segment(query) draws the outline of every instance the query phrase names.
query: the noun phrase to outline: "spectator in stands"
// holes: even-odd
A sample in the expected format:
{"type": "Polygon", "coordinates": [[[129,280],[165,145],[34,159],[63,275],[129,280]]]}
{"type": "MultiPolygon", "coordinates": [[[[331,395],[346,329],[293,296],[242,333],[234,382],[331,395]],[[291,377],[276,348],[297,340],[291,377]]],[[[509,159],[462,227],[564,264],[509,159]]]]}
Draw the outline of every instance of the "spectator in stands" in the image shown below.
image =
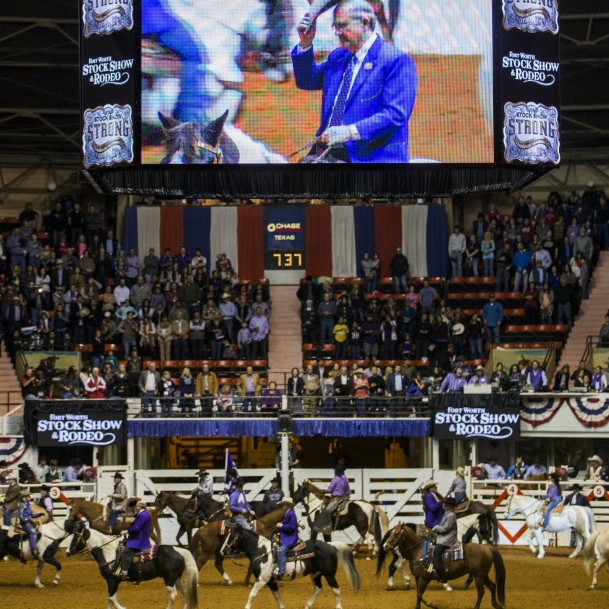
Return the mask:
{"type": "Polygon", "coordinates": [[[270,381],[268,388],[262,390],[260,396],[260,412],[276,412],[280,410],[281,407],[282,393],[278,390],[276,381],[270,381]]]}
{"type": "Polygon", "coordinates": [[[480,249],[483,263],[484,275],[486,277],[494,276],[494,262],[496,247],[495,242],[490,231],[486,231],[483,241],[480,244],[480,249]]]}
{"type": "Polygon", "coordinates": [[[474,313],[469,321],[467,325],[467,331],[471,358],[475,360],[478,359],[483,359],[484,355],[483,348],[483,323],[477,313],[474,313]]]}
{"type": "Polygon", "coordinates": [[[349,374],[347,366],[344,365],[340,367],[339,374],[335,376],[333,386],[334,384],[334,397],[339,398],[336,402],[336,412],[349,413],[350,411],[350,403],[349,397],[353,396],[354,390],[353,379],[349,374]]]}
{"type": "Polygon", "coordinates": [[[489,462],[484,465],[484,470],[486,479],[491,480],[500,480],[506,478],[506,473],[504,469],[501,465],[497,463],[497,458],[493,456],[489,458],[489,462]]]}
{"type": "Polygon", "coordinates": [[[295,366],[291,371],[290,376],[286,382],[286,394],[288,397],[288,406],[290,411],[298,413],[302,412],[302,396],[304,393],[305,382],[298,369],[295,366]]]}
{"type": "Polygon", "coordinates": [[[322,302],[319,304],[317,312],[321,322],[320,344],[328,344],[332,342],[332,334],[334,325],[334,321],[336,313],[336,303],[331,298],[330,293],[325,293],[322,302]]]}
{"type": "Polygon", "coordinates": [[[179,310],[176,314],[175,318],[171,325],[171,331],[174,359],[179,360],[183,360],[187,358],[188,354],[189,323],[186,316],[183,311],[179,310]]]}
{"type": "Polygon", "coordinates": [[[552,322],[554,306],[554,292],[550,290],[549,284],[545,282],[542,289],[539,294],[539,301],[541,316],[541,320],[542,324],[551,324],[552,322]]]}
{"type": "Polygon", "coordinates": [[[535,457],[533,460],[533,464],[527,468],[524,476],[524,480],[538,480],[545,479],[547,472],[546,466],[540,464],[539,458],[535,457]]]}
{"type": "Polygon", "coordinates": [[[376,255],[375,258],[370,258],[369,252],[364,252],[360,264],[366,283],[366,293],[371,294],[376,290],[376,286],[380,263],[380,259],[376,255]]]}
{"type": "Polygon", "coordinates": [[[237,390],[238,394],[243,400],[242,406],[243,412],[256,412],[256,397],[260,396],[262,389],[262,384],[259,375],[253,371],[253,366],[248,366],[245,373],[240,375],[237,385],[237,390]]]}
{"type": "Polygon", "coordinates": [[[452,277],[458,278],[463,276],[463,271],[462,267],[463,263],[463,256],[467,247],[465,235],[461,231],[461,227],[455,224],[453,232],[450,236],[448,242],[448,253],[452,269],[452,277]]]}
{"type": "Polygon", "coordinates": [[[597,482],[602,480],[603,470],[603,461],[599,455],[594,455],[588,459],[588,463],[586,471],[584,476],[584,480],[588,480],[592,482],[597,482]]]}
{"type": "Polygon", "coordinates": [[[68,370],[64,374],[60,375],[59,379],[57,383],[60,393],[62,399],[77,398],[81,396],[81,383],[76,366],[69,366],[68,370]]]}
{"type": "Polygon", "coordinates": [[[591,237],[587,233],[585,227],[581,227],[578,232],[578,235],[573,244],[573,251],[576,256],[579,252],[583,257],[588,263],[592,258],[594,250],[594,245],[591,237]]]}
{"type": "Polygon", "coordinates": [[[268,351],[268,343],[269,325],[268,318],[262,314],[262,309],[260,306],[256,306],[254,316],[250,319],[249,328],[252,334],[253,355],[254,359],[266,359],[268,351]]]}
{"type": "Polygon", "coordinates": [[[609,313],[605,314],[605,319],[599,330],[599,347],[609,347],[609,313]]]}
{"type": "Polygon", "coordinates": [[[484,306],[482,312],[482,317],[485,325],[487,342],[490,344],[498,344],[500,341],[500,329],[504,313],[503,305],[496,301],[495,294],[492,294],[488,302],[484,306]]]}
{"type": "Polygon", "coordinates": [[[189,367],[184,367],[179,380],[179,384],[178,388],[180,393],[180,399],[179,401],[181,413],[191,415],[195,404],[194,398],[195,394],[195,380],[192,375],[189,367]]]}
{"type": "Polygon", "coordinates": [[[554,378],[553,391],[567,391],[569,387],[570,373],[570,369],[568,364],[564,364],[560,371],[557,371],[554,378]]]}
{"type": "Polygon", "coordinates": [[[532,387],[536,392],[547,391],[548,387],[548,380],[545,371],[540,366],[538,360],[533,360],[532,366],[527,375],[525,381],[526,385],[532,387]]]}
{"type": "Polygon", "coordinates": [[[248,321],[242,321],[240,329],[237,336],[237,342],[239,350],[239,357],[242,359],[247,360],[252,357],[252,334],[248,326],[248,321]]]}
{"type": "Polygon", "coordinates": [[[131,396],[131,384],[129,376],[127,373],[125,364],[121,362],[118,365],[118,369],[116,373],[113,377],[111,385],[108,386],[109,397],[119,397],[125,399],[131,396]]]}
{"type": "Polygon", "coordinates": [[[517,251],[514,256],[514,266],[515,270],[514,285],[514,291],[516,292],[520,291],[521,283],[523,292],[527,290],[529,275],[529,268],[531,260],[531,254],[526,248],[524,242],[520,241],[517,246],[517,251]]]}
{"type": "Polygon", "coordinates": [[[469,237],[465,251],[465,257],[468,274],[474,277],[479,277],[480,250],[480,246],[479,242],[480,240],[474,233],[469,237]]]}
{"type": "Polygon", "coordinates": [[[154,413],[156,410],[156,399],[158,395],[158,388],[160,384],[161,378],[159,373],[156,369],[156,363],[152,361],[148,363],[147,370],[142,371],[139,376],[138,385],[141,397],[141,403],[143,415],[154,413]]]}
{"type": "Polygon", "coordinates": [[[463,387],[467,384],[466,380],[463,376],[463,371],[461,367],[457,367],[454,372],[448,374],[444,379],[440,387],[439,391],[449,393],[462,393],[463,387]]]}
{"type": "Polygon", "coordinates": [[[520,480],[524,479],[525,474],[528,468],[522,456],[518,455],[516,458],[515,464],[510,467],[507,472],[507,478],[510,480],[520,480]]]}
{"type": "Polygon", "coordinates": [[[200,397],[201,407],[201,411],[204,416],[210,416],[212,411],[213,402],[213,398],[218,395],[219,387],[219,383],[218,378],[215,372],[211,371],[208,363],[204,363],[201,372],[196,376],[195,389],[196,395],[200,397]]]}
{"type": "Polygon", "coordinates": [[[407,281],[409,266],[408,258],[402,253],[401,247],[398,247],[390,262],[390,271],[394,281],[394,289],[395,293],[404,293],[407,289],[407,281]]]}
{"type": "Polygon", "coordinates": [[[24,373],[20,380],[21,389],[24,399],[36,399],[38,396],[38,387],[36,381],[36,377],[33,366],[26,366],[24,373]]]}
{"type": "Polygon", "coordinates": [[[423,286],[419,292],[419,303],[422,313],[430,314],[434,314],[436,303],[439,299],[438,291],[431,285],[427,279],[423,279],[423,286]]]}
{"type": "Polygon", "coordinates": [[[591,387],[592,391],[598,393],[606,391],[608,383],[605,375],[601,366],[598,366],[594,368],[594,373],[591,379],[591,387]]]}
{"type": "Polygon", "coordinates": [[[471,376],[468,382],[469,385],[484,385],[488,384],[488,379],[484,373],[485,371],[483,365],[478,365],[476,368],[475,374],[471,376]]]}
{"type": "Polygon", "coordinates": [[[347,350],[349,335],[349,328],[345,322],[345,318],[341,316],[333,327],[334,345],[334,359],[346,359],[347,355],[347,350]]]}
{"type": "Polygon", "coordinates": [[[85,384],[85,392],[88,399],[104,399],[106,396],[107,386],[105,381],[100,374],[100,371],[98,367],[94,367],[92,370],[90,375],[85,384]]]}
{"type": "Polygon", "coordinates": [[[513,265],[512,249],[509,241],[508,241],[501,244],[496,255],[496,284],[495,288],[497,292],[509,292],[511,270],[513,265]]]}
{"type": "Polygon", "coordinates": [[[81,458],[80,457],[76,457],[71,460],[69,465],[66,469],[63,475],[62,482],[78,482],[83,480],[84,475],[86,468],[81,458]]]}

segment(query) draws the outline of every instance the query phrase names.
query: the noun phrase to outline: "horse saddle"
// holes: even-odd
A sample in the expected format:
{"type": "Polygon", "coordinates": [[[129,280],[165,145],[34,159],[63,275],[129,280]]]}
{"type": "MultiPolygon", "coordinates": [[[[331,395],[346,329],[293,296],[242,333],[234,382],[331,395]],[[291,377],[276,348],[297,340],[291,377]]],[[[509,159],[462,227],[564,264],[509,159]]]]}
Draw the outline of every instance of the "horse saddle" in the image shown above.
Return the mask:
{"type": "Polygon", "coordinates": [[[563,503],[558,504],[555,508],[551,510],[551,514],[555,514],[557,515],[561,513],[565,507],[563,503]]]}
{"type": "Polygon", "coordinates": [[[135,565],[139,563],[145,563],[155,559],[157,547],[154,543],[151,548],[138,552],[133,556],[132,565],[135,565]]]}
{"type": "Polygon", "coordinates": [[[287,555],[287,561],[290,562],[312,558],[315,556],[314,545],[314,541],[312,540],[304,541],[306,540],[299,540],[297,544],[293,547],[288,550],[287,555]]]}
{"type": "Polygon", "coordinates": [[[468,510],[470,503],[469,497],[464,499],[460,503],[456,505],[454,509],[455,513],[462,513],[468,510]]]}

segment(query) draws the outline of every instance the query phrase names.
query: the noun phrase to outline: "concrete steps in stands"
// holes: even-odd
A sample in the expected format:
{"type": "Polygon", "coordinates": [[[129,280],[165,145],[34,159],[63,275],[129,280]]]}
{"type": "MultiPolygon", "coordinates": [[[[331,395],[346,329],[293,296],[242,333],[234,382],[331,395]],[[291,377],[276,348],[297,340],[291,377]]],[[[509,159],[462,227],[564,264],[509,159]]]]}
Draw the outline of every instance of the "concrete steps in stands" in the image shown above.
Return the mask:
{"type": "Polygon", "coordinates": [[[604,318],[609,308],[609,251],[600,252],[598,263],[594,271],[594,275],[590,283],[590,290],[589,299],[582,301],[581,307],[565,346],[557,370],[565,364],[569,365],[572,371],[577,368],[586,348],[586,340],[589,335],[598,336],[599,329],[604,322],[604,318]]]}
{"type": "Polygon", "coordinates": [[[16,406],[22,402],[21,386],[12,362],[8,356],[4,342],[0,346],[1,351],[0,360],[0,412],[5,412],[6,406],[16,406]]]}
{"type": "Polygon", "coordinates": [[[286,377],[283,373],[288,372],[294,367],[302,368],[302,347],[300,321],[300,303],[296,295],[296,286],[282,286],[272,285],[271,290],[272,309],[271,330],[269,341],[269,380],[275,380],[282,389],[286,377]]]}

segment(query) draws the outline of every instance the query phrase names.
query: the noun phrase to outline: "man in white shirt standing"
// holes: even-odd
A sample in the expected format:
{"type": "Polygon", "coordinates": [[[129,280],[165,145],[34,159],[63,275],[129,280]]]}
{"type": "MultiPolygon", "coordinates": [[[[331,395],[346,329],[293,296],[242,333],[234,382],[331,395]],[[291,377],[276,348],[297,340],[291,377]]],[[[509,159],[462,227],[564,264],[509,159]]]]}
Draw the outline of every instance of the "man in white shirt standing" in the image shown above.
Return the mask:
{"type": "Polygon", "coordinates": [[[466,240],[465,235],[461,232],[461,228],[459,225],[455,225],[454,232],[450,235],[448,243],[448,252],[452,268],[452,277],[463,277],[463,271],[462,266],[463,262],[463,255],[466,249],[466,240]]]}
{"type": "Polygon", "coordinates": [[[119,282],[119,285],[114,288],[114,294],[116,301],[116,305],[119,307],[126,301],[130,298],[130,289],[126,285],[126,280],[122,277],[119,282]]]}
{"type": "Polygon", "coordinates": [[[141,401],[142,411],[145,415],[156,411],[156,397],[158,394],[158,388],[161,379],[159,374],[156,370],[156,366],[155,362],[149,362],[148,369],[141,372],[139,379],[139,387],[141,394],[141,401]]]}

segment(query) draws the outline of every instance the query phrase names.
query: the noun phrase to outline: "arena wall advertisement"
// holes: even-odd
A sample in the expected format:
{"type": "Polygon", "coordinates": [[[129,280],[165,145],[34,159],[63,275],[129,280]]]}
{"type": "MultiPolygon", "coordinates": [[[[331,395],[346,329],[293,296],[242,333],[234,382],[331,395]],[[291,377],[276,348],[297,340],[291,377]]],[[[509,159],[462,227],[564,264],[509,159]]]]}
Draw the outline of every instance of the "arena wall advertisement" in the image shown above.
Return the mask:
{"type": "Polygon", "coordinates": [[[432,435],[439,439],[461,439],[466,440],[479,438],[496,441],[503,440],[513,440],[518,438],[520,434],[520,411],[518,407],[457,406],[447,406],[435,412],[433,418],[433,428],[432,435]]]}
{"type": "Polygon", "coordinates": [[[127,408],[125,400],[83,401],[77,400],[47,401],[27,400],[25,406],[25,437],[29,444],[42,447],[85,446],[101,446],[126,443],[127,435],[127,408]]]}

